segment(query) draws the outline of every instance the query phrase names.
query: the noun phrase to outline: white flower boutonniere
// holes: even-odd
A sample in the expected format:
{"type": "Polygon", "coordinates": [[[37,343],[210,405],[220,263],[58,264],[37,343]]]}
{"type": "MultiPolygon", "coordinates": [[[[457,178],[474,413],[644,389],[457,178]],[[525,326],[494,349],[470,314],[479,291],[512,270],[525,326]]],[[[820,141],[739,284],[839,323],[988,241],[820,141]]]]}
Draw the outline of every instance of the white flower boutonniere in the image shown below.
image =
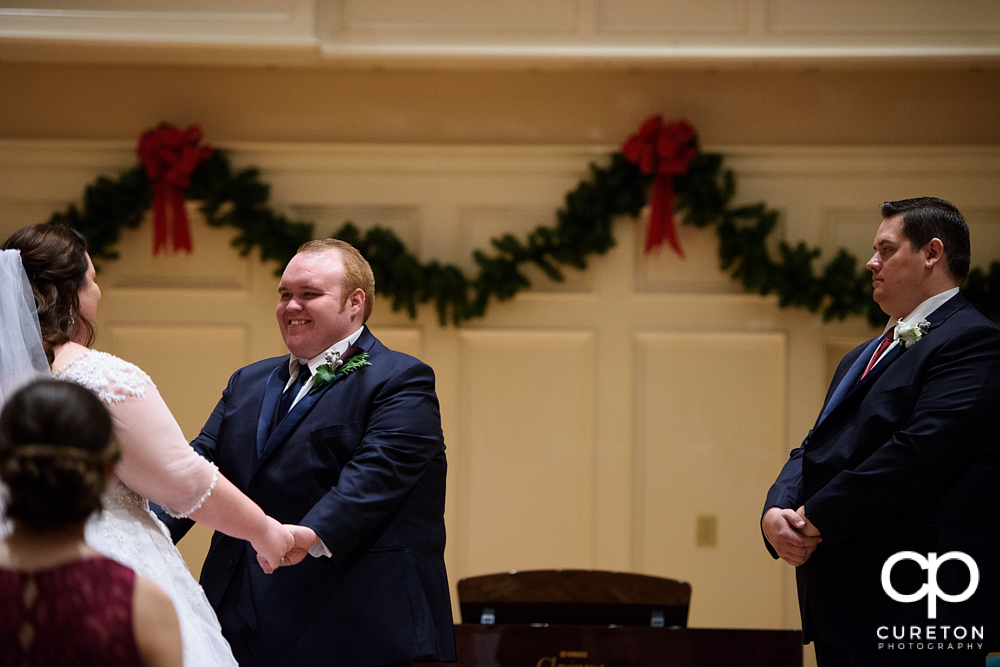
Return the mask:
{"type": "Polygon", "coordinates": [[[903,323],[900,319],[896,326],[896,335],[903,349],[907,349],[918,341],[930,331],[930,323],[925,320],[912,324],[903,323]]]}
{"type": "Polygon", "coordinates": [[[326,363],[317,367],[310,394],[315,393],[331,382],[336,375],[347,375],[364,366],[370,366],[369,356],[359,347],[353,345],[347,348],[342,356],[336,353],[329,353],[325,354],[326,363]]]}

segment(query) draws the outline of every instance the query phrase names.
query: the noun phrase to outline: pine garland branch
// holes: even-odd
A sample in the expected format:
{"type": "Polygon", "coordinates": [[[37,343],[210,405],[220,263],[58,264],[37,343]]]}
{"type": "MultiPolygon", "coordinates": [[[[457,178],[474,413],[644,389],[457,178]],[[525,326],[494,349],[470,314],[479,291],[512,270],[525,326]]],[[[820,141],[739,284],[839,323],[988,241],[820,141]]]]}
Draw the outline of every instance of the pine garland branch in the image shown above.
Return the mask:
{"type": "Polygon", "coordinates": [[[56,212],[49,219],[48,224],[62,224],[75,228],[87,238],[92,259],[98,264],[102,260],[116,260],[119,256],[114,247],[119,239],[122,228],[138,228],[152,201],[152,187],[142,167],[138,166],[123,173],[116,179],[101,176],[92,184],[86,187],[81,209],[73,203],[64,213],[56,212]]]}
{"type": "MultiPolygon", "coordinates": [[[[563,281],[565,267],[585,270],[590,256],[604,254],[614,247],[613,222],[619,216],[639,217],[655,176],[643,173],[620,152],[614,152],[604,165],[591,164],[588,175],[566,195],[552,226],[538,226],[522,240],[509,233],[491,241],[492,255],[477,249],[473,254],[477,274],[468,278],[459,266],[432,261],[423,264],[390,229],[375,227],[363,233],[349,221],[333,235],[354,245],[371,262],[380,297],[391,299],[392,309],[416,317],[419,305],[433,302],[441,324],[456,324],[483,316],[493,300],[504,301],[531,286],[523,267],[534,264],[552,281],[563,281]]],[[[777,294],[780,308],[795,307],[821,313],[825,322],[861,314],[875,327],[887,319],[872,299],[869,273],[843,249],[819,271],[813,266],[821,252],[804,244],[779,243],[773,258],[767,242],[778,223],[778,212],[761,203],[733,206],[737,183],[720,154],[696,152],[685,173],[673,177],[676,213],[685,224],[700,228],[714,226],[718,239],[719,265],[748,292],[762,295],[777,294]]],[[[240,232],[231,243],[244,257],[257,248],[262,261],[276,261],[278,275],[303,242],[313,239],[314,224],[290,219],[269,208],[270,189],[255,167],[234,171],[225,152],[217,150],[194,170],[185,197],[202,201],[201,209],[209,225],[234,227],[240,232]]],[[[115,247],[123,228],[137,228],[152,202],[153,188],[141,165],[112,178],[101,177],[86,188],[82,204],[53,214],[48,222],[71,225],[87,236],[94,261],[118,259],[115,247]]],[[[973,269],[965,286],[965,296],[984,315],[1000,323],[1000,262],[994,262],[987,271],[973,269]]]]}
{"type": "Polygon", "coordinates": [[[965,297],[981,314],[995,322],[1000,323],[1000,261],[991,262],[989,274],[978,268],[971,270],[964,288],[965,297]]]}

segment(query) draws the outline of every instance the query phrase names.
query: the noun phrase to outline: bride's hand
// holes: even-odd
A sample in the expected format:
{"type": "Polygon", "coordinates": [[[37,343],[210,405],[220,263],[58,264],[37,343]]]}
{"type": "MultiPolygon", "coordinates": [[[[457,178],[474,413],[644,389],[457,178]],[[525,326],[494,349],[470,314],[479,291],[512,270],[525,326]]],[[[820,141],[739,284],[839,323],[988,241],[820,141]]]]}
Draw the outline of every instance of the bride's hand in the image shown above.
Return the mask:
{"type": "Polygon", "coordinates": [[[271,517],[266,517],[267,527],[263,535],[259,537],[257,541],[251,543],[257,554],[258,562],[266,574],[270,574],[280,566],[286,554],[294,545],[294,537],[287,529],[271,517]]]}

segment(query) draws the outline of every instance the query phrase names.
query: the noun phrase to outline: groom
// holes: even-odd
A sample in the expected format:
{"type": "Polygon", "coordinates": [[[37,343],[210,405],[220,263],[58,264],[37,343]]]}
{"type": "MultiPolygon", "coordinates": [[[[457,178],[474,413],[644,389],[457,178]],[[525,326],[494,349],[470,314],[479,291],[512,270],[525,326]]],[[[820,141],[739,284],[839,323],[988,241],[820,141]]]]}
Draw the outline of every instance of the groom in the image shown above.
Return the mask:
{"type": "Polygon", "coordinates": [[[958,290],[969,271],[970,245],[966,222],[954,206],[940,199],[920,198],[885,203],[868,268],[872,271],[874,299],[891,318],[884,335],[856,348],[840,362],[817,423],[791,456],[768,493],[761,524],[769,552],[796,567],[799,599],[805,640],[815,642],[818,665],[982,665],[986,651],[1000,649],[1000,584],[1000,499],[1000,329],[970,306],[958,290]]]}
{"type": "MultiPolygon", "coordinates": [[[[237,371],[193,446],[272,517],[290,526],[297,539],[284,564],[301,563],[265,576],[248,544],[215,532],[200,580],[241,666],[316,665],[362,666],[404,664],[416,659],[454,661],[455,655],[450,599],[443,555],[446,459],[432,369],[412,357],[387,349],[364,326],[373,305],[374,279],[368,262],[349,244],[331,239],[305,243],[286,267],[279,284],[278,325],[290,355],[261,361],[237,371]]],[[[191,523],[173,522],[174,539],[180,539],[191,523]]]]}

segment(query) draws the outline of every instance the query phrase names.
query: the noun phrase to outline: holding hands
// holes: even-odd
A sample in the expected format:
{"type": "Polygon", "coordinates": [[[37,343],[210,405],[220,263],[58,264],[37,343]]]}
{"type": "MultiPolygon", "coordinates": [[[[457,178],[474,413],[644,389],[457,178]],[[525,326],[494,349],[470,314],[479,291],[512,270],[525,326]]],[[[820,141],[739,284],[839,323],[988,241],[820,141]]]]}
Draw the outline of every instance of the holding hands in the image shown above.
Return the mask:
{"type": "Polygon", "coordinates": [[[287,561],[286,554],[294,545],[294,538],[288,529],[269,516],[266,519],[267,524],[264,532],[255,540],[251,541],[251,545],[256,552],[258,562],[265,573],[270,574],[287,561]]]}
{"type": "Polygon", "coordinates": [[[774,507],[768,510],[762,518],[762,528],[765,536],[781,559],[796,567],[805,563],[822,540],[820,533],[804,514],[804,505],[796,511],[774,507]]]}
{"type": "Polygon", "coordinates": [[[319,539],[315,532],[308,527],[291,524],[282,525],[268,516],[268,529],[263,537],[257,542],[252,542],[253,547],[257,553],[257,560],[263,570],[266,574],[271,574],[280,567],[298,564],[308,555],[310,549],[319,539]]]}
{"type": "Polygon", "coordinates": [[[298,525],[286,524],[284,527],[290,532],[294,539],[294,544],[285,556],[283,564],[285,566],[299,564],[308,554],[310,549],[319,539],[315,532],[311,529],[307,527],[298,525]]]}

